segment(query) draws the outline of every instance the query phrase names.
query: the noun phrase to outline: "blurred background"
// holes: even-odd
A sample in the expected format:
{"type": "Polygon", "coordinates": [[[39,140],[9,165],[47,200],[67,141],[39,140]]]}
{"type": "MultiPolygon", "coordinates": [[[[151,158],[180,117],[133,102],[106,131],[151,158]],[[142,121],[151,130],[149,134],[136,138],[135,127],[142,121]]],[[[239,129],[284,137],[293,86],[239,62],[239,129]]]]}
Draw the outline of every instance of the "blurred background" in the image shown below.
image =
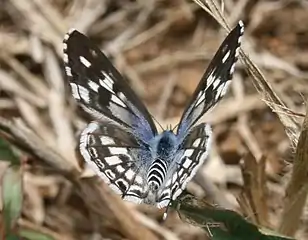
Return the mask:
{"type": "MultiPolygon", "coordinates": [[[[146,206],[137,206],[120,200],[86,168],[78,152],[79,134],[89,119],[76,105],[71,96],[64,73],[62,47],[63,36],[71,28],[75,28],[86,35],[105,52],[116,67],[128,80],[136,93],[163,127],[175,126],[208,64],[228,32],[204,9],[195,2],[187,0],[132,1],[126,0],[87,0],[83,1],[55,0],[0,0],[0,138],[9,142],[22,165],[22,211],[16,225],[47,234],[55,239],[209,239],[206,232],[181,220],[175,210],[171,210],[166,223],[160,221],[163,211],[146,206]]],[[[296,149],[296,145],[306,110],[305,103],[308,90],[307,80],[308,60],[308,2],[303,0],[230,0],[216,3],[231,28],[241,19],[246,27],[241,47],[261,71],[271,89],[256,90],[254,82],[243,61],[238,61],[230,90],[227,95],[214,110],[204,116],[201,121],[212,123],[214,139],[209,157],[187,189],[196,196],[240,213],[255,224],[276,230],[293,223],[293,230],[283,232],[301,239],[307,239],[307,210],[302,203],[296,221],[285,217],[284,191],[288,185],[296,149]],[[277,102],[269,103],[268,91],[285,105],[275,108],[277,102]]],[[[0,175],[5,175],[9,162],[0,160],[0,175]]],[[[0,154],[1,160],[8,160],[9,156],[0,154]]],[[[308,179],[302,178],[302,184],[308,179]]]]}

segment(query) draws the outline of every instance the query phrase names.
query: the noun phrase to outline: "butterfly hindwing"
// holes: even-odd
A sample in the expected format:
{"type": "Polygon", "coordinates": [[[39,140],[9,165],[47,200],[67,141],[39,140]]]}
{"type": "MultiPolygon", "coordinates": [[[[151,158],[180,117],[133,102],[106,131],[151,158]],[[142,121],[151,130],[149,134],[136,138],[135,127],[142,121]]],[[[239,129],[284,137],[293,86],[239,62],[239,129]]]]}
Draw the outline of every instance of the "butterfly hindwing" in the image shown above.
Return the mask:
{"type": "Polygon", "coordinates": [[[142,149],[135,138],[128,132],[106,122],[103,124],[95,122],[91,122],[83,131],[81,134],[80,145],[80,151],[84,159],[99,176],[117,193],[121,195],[124,199],[128,199],[137,203],[142,202],[142,195],[144,195],[144,168],[142,168],[142,160],[138,161],[138,157],[142,149]]]}
{"type": "Polygon", "coordinates": [[[238,57],[238,54],[242,36],[244,32],[244,24],[240,21],[236,27],[231,31],[220,46],[218,50],[209,65],[203,76],[183,114],[178,129],[178,134],[182,137],[185,133],[190,128],[209,110],[225,95],[232,78],[234,67],[238,57]]]}
{"type": "Polygon", "coordinates": [[[203,163],[207,157],[211,140],[211,136],[212,132],[210,126],[207,124],[203,123],[193,128],[183,141],[179,150],[180,155],[177,159],[177,162],[175,162],[169,176],[167,176],[165,186],[159,202],[159,207],[167,206],[170,201],[176,199],[181,193],[185,188],[187,184],[194,176],[199,168],[203,163]]]}
{"type": "Polygon", "coordinates": [[[64,46],[64,59],[66,74],[69,80],[73,96],[81,106],[97,120],[106,119],[106,118],[114,124],[121,126],[134,133],[142,140],[146,140],[154,136],[157,131],[150,115],[146,108],[133,91],[128,84],[107,58],[87,37],[75,30],[71,30],[65,37],[63,44],[64,46]]]}

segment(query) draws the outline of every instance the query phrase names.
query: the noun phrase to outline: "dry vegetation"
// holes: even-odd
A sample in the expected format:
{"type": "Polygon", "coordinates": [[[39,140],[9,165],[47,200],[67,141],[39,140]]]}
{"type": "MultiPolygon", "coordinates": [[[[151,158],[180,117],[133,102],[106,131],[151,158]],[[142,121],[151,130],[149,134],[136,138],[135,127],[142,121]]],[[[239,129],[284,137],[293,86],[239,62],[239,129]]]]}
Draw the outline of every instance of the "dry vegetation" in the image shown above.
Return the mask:
{"type": "MultiPolygon", "coordinates": [[[[155,0],[134,1],[124,0],[109,1],[95,0],[78,1],[60,0],[2,0],[0,10],[0,122],[1,136],[18,147],[24,171],[24,193],[23,212],[17,224],[51,235],[55,240],[88,239],[164,239],[168,240],[187,239],[208,239],[205,232],[182,221],[175,211],[171,211],[166,222],[160,223],[162,211],[149,207],[123,202],[85,168],[77,150],[78,134],[88,119],[71,98],[64,75],[62,57],[62,39],[68,29],[73,27],[86,34],[108,54],[121,73],[125,75],[136,92],[146,104],[150,111],[163,126],[176,125],[184,107],[199,81],[204,70],[226,33],[225,29],[236,24],[240,18],[245,22],[245,32],[242,46],[241,59],[237,65],[231,89],[224,100],[201,120],[212,123],[215,137],[209,158],[187,189],[199,198],[205,198],[223,207],[238,211],[254,223],[300,239],[308,239],[306,200],[307,188],[306,137],[307,126],[301,127],[306,112],[308,55],[308,4],[302,0],[277,1],[227,0],[222,4],[215,1],[155,0]]],[[[0,162],[0,176],[8,162],[0,162]]]]}

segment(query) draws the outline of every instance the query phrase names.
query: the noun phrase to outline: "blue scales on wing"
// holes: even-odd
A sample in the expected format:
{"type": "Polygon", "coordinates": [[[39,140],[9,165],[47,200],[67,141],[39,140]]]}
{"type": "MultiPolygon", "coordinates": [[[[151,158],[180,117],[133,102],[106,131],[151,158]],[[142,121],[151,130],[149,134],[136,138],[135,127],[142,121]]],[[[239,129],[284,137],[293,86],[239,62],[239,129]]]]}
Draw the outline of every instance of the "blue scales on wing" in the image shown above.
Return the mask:
{"type": "Polygon", "coordinates": [[[109,120],[110,122],[133,132],[142,140],[146,141],[154,136],[157,132],[155,125],[148,111],[142,102],[138,98],[126,81],[111,63],[108,59],[87,37],[75,30],[71,30],[65,37],[64,42],[64,57],[65,69],[71,88],[72,93],[74,97],[82,107],[86,111],[96,119],[102,119],[109,120]]]}
{"type": "Polygon", "coordinates": [[[180,121],[178,129],[178,134],[182,136],[190,128],[207,112],[225,95],[230,84],[234,70],[234,67],[237,60],[242,36],[244,32],[244,24],[240,21],[237,25],[228,35],[220,46],[205,72],[185,110],[180,121]]]}
{"type": "Polygon", "coordinates": [[[146,163],[143,159],[148,151],[142,147],[136,138],[128,131],[126,131],[116,126],[105,123],[91,122],[81,134],[80,143],[80,149],[83,156],[87,162],[95,172],[99,176],[117,193],[121,195],[124,199],[133,201],[137,203],[141,203],[147,190],[145,187],[146,163]]]}

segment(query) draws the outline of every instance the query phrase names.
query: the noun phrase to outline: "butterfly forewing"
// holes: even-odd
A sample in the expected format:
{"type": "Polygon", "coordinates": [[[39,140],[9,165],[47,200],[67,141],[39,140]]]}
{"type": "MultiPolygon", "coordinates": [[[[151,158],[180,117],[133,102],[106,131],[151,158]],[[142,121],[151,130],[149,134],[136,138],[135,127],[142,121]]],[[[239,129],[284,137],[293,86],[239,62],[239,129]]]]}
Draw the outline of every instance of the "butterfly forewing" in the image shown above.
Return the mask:
{"type": "Polygon", "coordinates": [[[183,114],[178,129],[178,134],[181,136],[185,135],[188,129],[192,127],[196,122],[224,96],[231,81],[232,75],[234,70],[234,66],[238,57],[238,53],[241,41],[241,37],[244,31],[244,24],[240,21],[236,27],[230,32],[221,45],[209,65],[203,76],[183,114]]]}
{"type": "Polygon", "coordinates": [[[75,30],[71,30],[65,37],[64,42],[64,59],[66,74],[69,80],[73,96],[85,110],[93,116],[95,120],[109,119],[112,123],[123,127],[130,131],[134,132],[136,136],[145,141],[153,137],[157,131],[150,115],[145,107],[132,90],[126,81],[114,67],[108,59],[87,37],[75,30]]]}

